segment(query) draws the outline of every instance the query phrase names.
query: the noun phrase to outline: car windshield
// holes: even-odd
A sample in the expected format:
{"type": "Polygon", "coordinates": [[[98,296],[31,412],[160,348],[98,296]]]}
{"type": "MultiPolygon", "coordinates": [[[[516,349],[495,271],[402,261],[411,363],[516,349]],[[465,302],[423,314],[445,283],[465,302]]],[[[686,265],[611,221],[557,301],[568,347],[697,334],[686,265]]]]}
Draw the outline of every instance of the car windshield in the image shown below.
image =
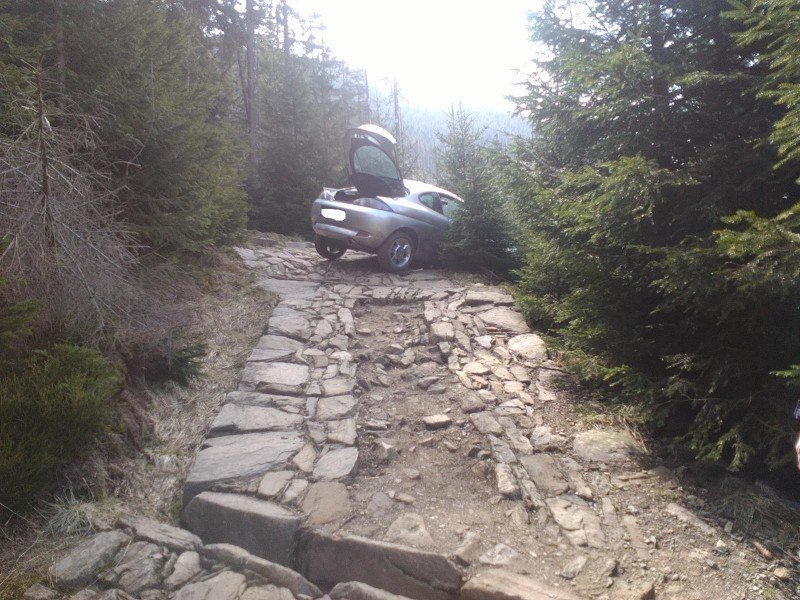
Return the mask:
{"type": "Polygon", "coordinates": [[[400,176],[395,166],[389,157],[380,149],[374,146],[366,145],[357,148],[353,155],[353,165],[356,172],[364,173],[393,181],[400,181],[400,176]]]}

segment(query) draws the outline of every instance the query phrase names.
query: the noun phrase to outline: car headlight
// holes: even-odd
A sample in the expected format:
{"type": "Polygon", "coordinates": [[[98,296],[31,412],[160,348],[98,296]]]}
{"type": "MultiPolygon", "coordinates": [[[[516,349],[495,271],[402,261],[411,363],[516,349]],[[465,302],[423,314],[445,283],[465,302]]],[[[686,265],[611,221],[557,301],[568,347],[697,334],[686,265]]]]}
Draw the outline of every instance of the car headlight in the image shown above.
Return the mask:
{"type": "Polygon", "coordinates": [[[355,205],[386,211],[393,212],[390,206],[381,200],[374,198],[359,198],[352,203],[355,205]]]}

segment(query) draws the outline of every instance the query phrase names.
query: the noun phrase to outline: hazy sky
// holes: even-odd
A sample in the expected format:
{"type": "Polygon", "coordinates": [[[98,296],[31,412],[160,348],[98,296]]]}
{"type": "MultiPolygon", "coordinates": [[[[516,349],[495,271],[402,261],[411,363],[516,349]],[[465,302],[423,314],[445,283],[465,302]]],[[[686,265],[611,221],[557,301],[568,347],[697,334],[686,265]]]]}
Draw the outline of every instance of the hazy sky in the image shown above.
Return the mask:
{"type": "Polygon", "coordinates": [[[520,91],[512,85],[521,78],[514,70],[528,71],[533,52],[527,33],[527,12],[539,6],[538,0],[496,0],[492,2],[476,2],[468,0],[294,0],[293,4],[305,17],[317,12],[326,28],[323,38],[335,55],[354,67],[367,69],[371,81],[378,83],[383,78],[397,77],[403,97],[410,103],[431,108],[443,108],[460,101],[470,108],[485,108],[510,111],[514,106],[503,97],[520,91]]]}

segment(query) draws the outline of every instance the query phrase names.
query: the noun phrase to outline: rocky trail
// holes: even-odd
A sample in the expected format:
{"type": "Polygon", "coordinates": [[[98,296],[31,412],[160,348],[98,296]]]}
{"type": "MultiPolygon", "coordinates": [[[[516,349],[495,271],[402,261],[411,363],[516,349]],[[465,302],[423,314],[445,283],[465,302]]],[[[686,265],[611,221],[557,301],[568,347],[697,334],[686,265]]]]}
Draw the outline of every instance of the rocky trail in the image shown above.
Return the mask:
{"type": "Polygon", "coordinates": [[[375,259],[354,253],[333,264],[320,259],[308,243],[263,241],[238,253],[260,279],[260,286],[282,297],[245,365],[238,389],[230,392],[212,424],[184,485],[182,528],[130,516],[71,551],[51,568],[51,587],[30,589],[28,598],[258,599],[337,598],[388,600],[399,596],[423,599],[735,599],[792,596],[793,565],[784,560],[768,562],[753,544],[708,508],[701,497],[630,432],[607,418],[599,425],[582,420],[570,391],[570,379],[534,332],[530,331],[506,290],[473,282],[451,280],[442,272],[421,269],[400,277],[378,273],[375,259]]]}

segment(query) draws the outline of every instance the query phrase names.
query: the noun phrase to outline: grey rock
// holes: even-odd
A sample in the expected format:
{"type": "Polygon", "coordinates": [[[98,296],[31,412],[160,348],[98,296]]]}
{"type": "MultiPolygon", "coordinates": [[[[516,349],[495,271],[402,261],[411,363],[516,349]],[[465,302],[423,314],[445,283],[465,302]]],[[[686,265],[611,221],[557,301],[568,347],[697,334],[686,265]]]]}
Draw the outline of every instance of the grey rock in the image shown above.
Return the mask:
{"type": "Polygon", "coordinates": [[[430,325],[430,339],[432,343],[447,342],[452,341],[455,336],[455,330],[451,322],[438,321],[430,325]]]}
{"type": "Polygon", "coordinates": [[[447,414],[438,414],[424,417],[422,419],[426,429],[435,430],[446,428],[452,424],[452,420],[447,414]]]}
{"type": "Polygon", "coordinates": [[[461,565],[469,565],[476,561],[480,557],[481,538],[475,531],[467,531],[461,542],[452,555],[461,565]]]}
{"type": "Polygon", "coordinates": [[[241,433],[250,433],[260,431],[283,431],[298,428],[303,422],[303,416],[292,414],[274,408],[240,405],[229,403],[224,405],[213,421],[208,436],[214,436],[241,433]]]}
{"type": "Polygon", "coordinates": [[[317,404],[315,418],[319,421],[324,421],[339,420],[355,416],[359,402],[351,395],[336,396],[321,398],[317,404]]]}
{"type": "Polygon", "coordinates": [[[355,474],[357,468],[359,452],[356,448],[351,447],[332,450],[325,454],[318,460],[313,472],[314,477],[318,479],[329,480],[340,478],[355,474]]]}
{"type": "Polygon", "coordinates": [[[470,414],[470,420],[479,432],[485,435],[502,435],[504,431],[502,427],[494,417],[487,411],[470,414]]]}
{"type": "Polygon", "coordinates": [[[479,557],[479,561],[483,564],[494,566],[506,566],[516,562],[522,557],[517,551],[506,544],[502,543],[498,543],[479,557]]]}
{"type": "Polygon", "coordinates": [[[309,299],[314,298],[319,288],[319,284],[307,281],[264,278],[258,281],[256,285],[265,290],[280,295],[281,297],[293,299],[309,299]]]}
{"type": "Polygon", "coordinates": [[[522,315],[518,311],[505,307],[497,307],[484,312],[480,313],[480,318],[486,326],[498,330],[513,333],[525,333],[529,332],[529,328],[522,315]]]}
{"type": "Polygon", "coordinates": [[[414,513],[405,513],[393,521],[390,525],[384,537],[385,541],[425,548],[432,547],[434,543],[421,515],[414,513]]]}
{"type": "Polygon", "coordinates": [[[569,485],[567,481],[561,473],[558,467],[555,459],[552,455],[540,453],[534,455],[524,456],[520,458],[520,462],[526,470],[539,491],[546,496],[553,496],[565,493],[569,490],[569,485]]]}
{"type": "Polygon", "coordinates": [[[275,335],[264,335],[259,340],[258,344],[253,350],[248,358],[248,362],[266,362],[283,359],[291,356],[303,348],[303,343],[287,337],[275,335]]]}
{"type": "Polygon", "coordinates": [[[461,583],[461,571],[446,557],[435,553],[390,543],[371,540],[355,536],[337,537],[313,530],[304,530],[301,534],[296,554],[299,570],[309,579],[328,589],[341,581],[359,581],[392,593],[431,600],[454,600],[461,583]]]}
{"type": "Polygon", "coordinates": [[[355,380],[351,378],[341,377],[334,377],[334,378],[326,380],[322,382],[322,395],[328,397],[334,396],[333,397],[351,394],[355,386],[355,380]]]}
{"type": "Polygon", "coordinates": [[[316,451],[314,445],[310,443],[306,443],[297,455],[292,459],[292,463],[301,471],[307,473],[311,473],[313,470],[314,464],[316,460],[316,451]]]}
{"type": "Polygon", "coordinates": [[[396,595],[360,582],[347,582],[343,583],[338,583],[328,594],[332,600],[411,600],[404,596],[396,595]]]}
{"type": "Polygon", "coordinates": [[[139,516],[126,515],[119,518],[117,522],[118,527],[124,527],[132,529],[137,539],[141,539],[170,549],[177,552],[196,549],[202,542],[197,536],[186,530],[148,518],[139,516]]]}
{"type": "Polygon", "coordinates": [[[514,355],[527,362],[534,363],[540,363],[547,359],[547,349],[541,337],[535,334],[527,333],[528,334],[518,335],[513,337],[508,340],[507,345],[508,350],[514,355]]]}
{"type": "Polygon", "coordinates": [[[284,466],[295,453],[300,450],[304,443],[302,435],[296,432],[268,432],[228,436],[207,440],[208,446],[199,452],[184,485],[184,504],[188,503],[195,495],[219,483],[262,475],[266,472],[279,469],[284,466]]]}
{"type": "Polygon", "coordinates": [[[511,468],[508,464],[499,463],[495,465],[495,474],[498,491],[505,497],[513,499],[520,497],[520,490],[511,468]]]}
{"type": "Polygon", "coordinates": [[[199,553],[193,551],[187,551],[180,555],[175,563],[173,571],[164,582],[164,586],[168,589],[174,589],[182,586],[199,574],[202,570],[199,553]]]}
{"type": "Polygon", "coordinates": [[[477,573],[463,586],[460,597],[464,600],[581,600],[581,598],[569,591],[551,587],[529,576],[519,574],[503,569],[489,569],[477,573]]]}
{"type": "Polygon", "coordinates": [[[499,463],[511,464],[517,461],[517,459],[514,453],[511,449],[508,444],[493,435],[488,435],[492,456],[499,463]]]}
{"type": "Polygon", "coordinates": [[[287,308],[281,311],[275,310],[268,321],[268,330],[270,334],[280,336],[287,337],[301,341],[307,341],[311,337],[310,322],[304,313],[287,308]]]}
{"type": "Polygon", "coordinates": [[[130,537],[118,530],[113,530],[99,533],[79,543],[70,550],[50,568],[49,573],[50,579],[56,587],[62,590],[74,590],[87,585],[92,581],[99,571],[109,564],[122,546],[130,541],[130,537]]]}
{"type": "Polygon", "coordinates": [[[535,449],[539,451],[557,450],[562,448],[566,442],[566,437],[557,434],[553,434],[549,426],[542,425],[534,428],[532,431],[529,439],[535,449]]]}
{"type": "Polygon", "coordinates": [[[288,590],[292,594],[298,596],[308,596],[316,598],[322,595],[318,587],[307,580],[303,576],[291,569],[263,558],[255,556],[243,549],[229,544],[208,544],[203,551],[206,556],[229,566],[237,571],[250,571],[264,578],[274,585],[288,590]]]}
{"type": "Polygon", "coordinates": [[[586,503],[576,497],[564,496],[549,498],[545,500],[553,518],[573,545],[580,547],[585,546],[596,548],[604,548],[606,543],[605,537],[602,531],[599,518],[586,503]]]}
{"type": "Polygon", "coordinates": [[[266,501],[240,495],[209,492],[203,492],[194,498],[185,509],[183,517],[188,527],[202,538],[205,543],[227,543],[236,545],[255,555],[280,564],[289,565],[291,558],[291,550],[302,519],[283,507],[266,501]]]}
{"type": "Polygon", "coordinates": [[[263,407],[294,408],[302,408],[305,404],[305,399],[301,397],[293,396],[267,394],[251,391],[237,390],[230,392],[226,395],[225,402],[238,405],[263,407]]]}
{"type": "Polygon", "coordinates": [[[305,386],[309,380],[309,370],[308,365],[280,362],[248,362],[245,367],[240,384],[240,388],[246,391],[254,390],[265,394],[279,394],[298,395],[302,393],[305,386]]]}
{"type": "Polygon", "coordinates": [[[486,365],[480,362],[476,361],[472,361],[463,366],[463,370],[465,374],[472,375],[483,376],[491,373],[491,369],[486,365]]]}
{"type": "Polygon", "coordinates": [[[161,581],[160,575],[165,559],[159,547],[149,542],[138,541],[126,547],[118,554],[115,565],[100,575],[100,580],[110,587],[118,587],[131,594],[137,595],[144,590],[154,588],[160,585],[161,581]]]}
{"type": "Polygon", "coordinates": [[[625,461],[631,456],[639,453],[639,447],[631,434],[624,430],[589,430],[576,434],[574,439],[573,448],[576,454],[581,458],[588,461],[611,464],[625,461]]]}
{"type": "Polygon", "coordinates": [[[244,593],[240,596],[239,600],[295,600],[295,596],[286,588],[278,587],[268,584],[261,586],[251,586],[246,589],[244,593]]]}
{"type": "Polygon", "coordinates": [[[295,479],[290,482],[285,491],[282,498],[282,502],[286,504],[295,504],[305,491],[309,484],[307,480],[303,479],[295,479]]]}
{"type": "Polygon", "coordinates": [[[473,288],[467,291],[465,299],[465,304],[470,306],[486,304],[505,305],[512,305],[514,301],[512,295],[500,289],[484,288],[473,288]]]}
{"type": "Polygon", "coordinates": [[[354,445],[357,437],[357,429],[355,419],[346,419],[327,422],[327,440],[333,443],[339,443],[351,446],[354,445]]]}
{"type": "Polygon", "coordinates": [[[572,580],[580,574],[588,561],[588,557],[583,555],[579,555],[564,566],[561,572],[561,576],[568,580],[572,580]]]}
{"type": "Polygon", "coordinates": [[[307,516],[308,522],[314,525],[326,524],[335,521],[348,515],[350,511],[350,503],[348,491],[344,484],[336,482],[318,482],[310,485],[300,505],[301,509],[307,516]]]}
{"type": "Polygon", "coordinates": [[[246,580],[244,576],[238,573],[234,573],[229,571],[223,571],[207,580],[189,584],[177,591],[173,597],[173,600],[238,600],[240,594],[244,591],[246,584],[246,580]]]}
{"type": "Polygon", "coordinates": [[[294,471],[279,471],[266,473],[261,480],[258,489],[258,495],[268,499],[278,497],[286,487],[294,476],[294,471]]]}
{"type": "Polygon", "coordinates": [[[472,392],[463,395],[459,401],[460,407],[463,412],[467,414],[484,411],[485,409],[485,404],[478,395],[472,392]]]}

